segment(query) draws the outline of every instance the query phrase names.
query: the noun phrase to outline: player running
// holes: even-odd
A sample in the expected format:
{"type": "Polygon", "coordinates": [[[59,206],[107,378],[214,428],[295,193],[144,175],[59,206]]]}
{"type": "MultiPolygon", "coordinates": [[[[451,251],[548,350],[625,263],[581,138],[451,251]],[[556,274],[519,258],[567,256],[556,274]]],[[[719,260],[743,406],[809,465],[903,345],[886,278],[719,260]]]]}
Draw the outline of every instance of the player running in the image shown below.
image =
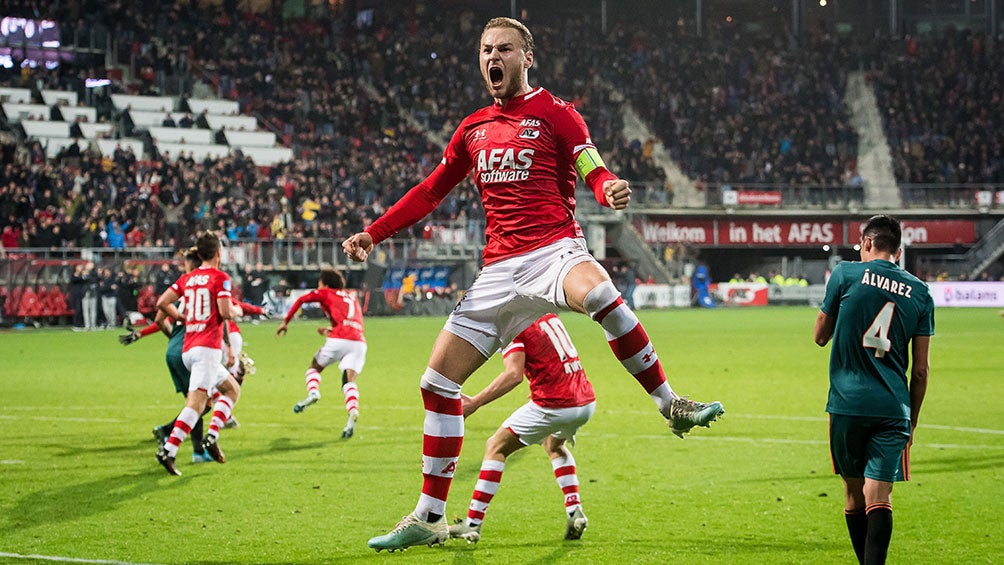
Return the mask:
{"type": "Polygon", "coordinates": [[[599,204],[619,210],[628,207],[631,191],[627,182],[608,171],[590,138],[586,125],[574,107],[541,88],[530,88],[527,74],[534,61],[533,37],[521,21],[497,17],[486,24],[479,41],[481,75],[494,104],[473,113],[460,123],[435,170],[362,232],[343,241],[344,252],[355,261],[364,261],[377,244],[428,215],[456,185],[473,171],[486,217],[484,267],[447,322],[435,343],[420,385],[426,412],[423,445],[423,488],[416,508],[389,533],[369,540],[371,548],[395,550],[415,545],[441,543],[448,537],[445,515],[446,501],[463,440],[461,386],[488,358],[545,313],[568,309],[587,314],[602,326],[615,356],[652,398],[673,432],[681,437],[695,426],[707,426],[725,412],[720,403],[701,404],[678,396],[667,383],[663,369],[646,332],[599,263],[588,252],[581,228],[574,218],[576,172],[592,190],[599,204]]]}
{"type": "Polygon", "coordinates": [[[891,497],[894,482],[909,480],[909,452],[928,384],[930,336],[934,334],[934,301],[926,284],[897,265],[901,251],[902,231],[900,223],[890,216],[878,215],[865,222],[860,243],[861,262],[840,262],[831,274],[814,328],[814,340],[822,348],[833,338],[829,367],[830,385],[826,409],[830,416],[829,435],[834,471],[842,476],[845,486],[845,520],[856,556],[861,563],[885,563],[893,527],[891,497]],[[906,375],[910,364],[909,385],[906,375]]]}
{"type": "Polygon", "coordinates": [[[276,331],[276,338],[286,334],[289,323],[303,304],[317,303],[326,314],[331,324],[330,328],[318,327],[318,333],[328,336],[325,343],[316,353],[305,375],[307,397],[293,406],[293,412],[300,413],[320,399],[321,372],[328,366],[338,361],[342,375],[342,390],[348,418],[341,437],[347,439],[353,436],[359,414],[359,394],[356,382],[366,360],[367,345],[365,341],[362,310],[356,298],[345,290],[345,279],[341,273],[332,268],[326,267],[321,269],[318,288],[302,295],[293,303],[276,331]]]}
{"type": "Polygon", "coordinates": [[[178,448],[194,426],[208,400],[208,391],[215,385],[221,396],[215,401],[209,429],[203,441],[203,447],[216,462],[225,463],[225,457],[218,443],[219,431],[229,417],[239,396],[239,386],[234,386],[230,374],[221,364],[224,322],[232,318],[231,297],[231,283],[229,275],[219,270],[221,241],[214,232],[208,231],[197,238],[196,248],[203,264],[189,273],[183,275],[158,298],[157,307],[170,318],[186,322],[182,358],[185,366],[191,373],[186,405],[178,416],[171,434],[166,443],[157,450],[156,458],[170,474],[181,475],[174,462],[178,448]],[[173,303],[183,296],[185,313],[180,313],[173,303]]]}
{"type": "MultiPolygon", "coordinates": [[[[186,327],[181,320],[171,321],[162,310],[158,310],[154,320],[144,327],[119,336],[119,342],[126,346],[155,333],[161,332],[168,336],[169,340],[165,356],[168,369],[177,392],[187,395],[191,372],[186,368],[182,359],[183,341],[186,327]]],[[[222,345],[224,364],[230,359],[234,360],[229,369],[237,385],[243,385],[244,376],[256,372],[254,362],[242,349],[243,342],[239,327],[234,320],[230,320],[228,326],[228,337],[222,345]]],[[[207,462],[213,459],[202,449],[203,431],[203,424],[201,416],[191,431],[193,443],[193,463],[207,462]]],[[[184,261],[184,272],[188,273],[202,264],[195,247],[191,247],[182,253],[184,261]]],[[[232,304],[237,315],[252,314],[267,314],[264,309],[232,298],[232,304]]],[[[175,421],[173,418],[170,422],[154,427],[152,432],[155,439],[162,444],[166,442],[173,429],[175,421]]],[[[240,426],[232,413],[223,427],[231,428],[240,426]]],[[[215,387],[209,391],[214,402],[219,394],[215,387]]],[[[212,407],[208,402],[202,416],[212,407]]],[[[183,311],[185,306],[181,305],[178,311],[183,311]]]]}
{"type": "Polygon", "coordinates": [[[579,539],[588,524],[579,496],[579,485],[574,458],[565,443],[573,443],[578,429],[590,420],[595,410],[594,391],[581,366],[577,351],[560,319],[554,314],[546,314],[522,332],[503,350],[504,370],[487,386],[472,398],[462,394],[464,419],[481,407],[501,397],[519,385],[525,375],[529,383],[531,399],[506,419],[486,444],[485,454],[466,519],[449,527],[450,536],[475,543],[480,540],[482,523],[489,505],[499,486],[507,457],[526,446],[541,443],[551,460],[555,477],[564,494],[566,518],[565,540],[579,539]]]}
{"type": "MultiPolygon", "coordinates": [[[[120,343],[127,346],[144,337],[160,332],[166,334],[169,339],[165,355],[166,364],[176,391],[187,396],[190,379],[190,372],[182,360],[182,354],[185,326],[181,320],[170,321],[162,310],[158,310],[153,321],[143,328],[119,336],[120,343]]],[[[203,421],[201,416],[205,414],[204,410],[191,430],[193,450],[192,463],[212,462],[212,459],[202,446],[203,436],[203,421]]],[[[192,247],[183,252],[184,272],[188,273],[201,264],[196,248],[192,247]]],[[[169,422],[153,428],[153,435],[160,445],[165,443],[173,430],[175,419],[169,422]]]]}

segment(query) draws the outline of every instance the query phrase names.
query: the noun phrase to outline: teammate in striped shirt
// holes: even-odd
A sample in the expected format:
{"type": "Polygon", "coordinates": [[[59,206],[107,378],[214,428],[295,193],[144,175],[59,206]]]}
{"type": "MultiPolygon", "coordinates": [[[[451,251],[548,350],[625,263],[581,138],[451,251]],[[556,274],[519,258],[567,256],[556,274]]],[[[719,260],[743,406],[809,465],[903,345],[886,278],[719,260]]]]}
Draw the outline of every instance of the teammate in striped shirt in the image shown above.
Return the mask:
{"type": "Polygon", "coordinates": [[[464,419],[481,407],[501,397],[519,385],[525,375],[529,383],[530,400],[506,419],[486,444],[485,455],[466,518],[449,528],[450,536],[474,543],[480,540],[482,523],[489,505],[499,486],[507,457],[521,448],[540,443],[551,460],[555,478],[563,492],[566,517],[565,539],[579,539],[588,523],[581,504],[575,461],[565,443],[572,443],[579,428],[589,421],[595,410],[595,397],[593,389],[582,368],[577,351],[560,319],[554,314],[546,314],[518,335],[503,351],[504,369],[488,386],[472,397],[462,396],[464,419]]]}
{"type": "Polygon", "coordinates": [[[202,445],[216,462],[225,463],[225,457],[218,443],[219,430],[229,417],[239,396],[239,388],[231,379],[231,374],[221,365],[224,322],[232,318],[231,297],[231,281],[227,274],[219,270],[221,245],[217,235],[210,231],[199,236],[196,246],[203,265],[183,275],[161,295],[156,306],[170,318],[185,321],[182,360],[191,373],[186,403],[175,423],[173,431],[165,444],[157,451],[156,458],[170,474],[181,475],[174,462],[178,448],[194,426],[208,400],[209,391],[214,385],[222,395],[213,404],[211,424],[202,445]],[[184,315],[173,304],[184,296],[184,315]]]}
{"type": "Polygon", "coordinates": [[[342,433],[342,439],[350,439],[353,435],[359,415],[359,393],[356,381],[365,364],[367,348],[364,333],[362,309],[354,296],[345,290],[345,280],[341,273],[327,266],[321,270],[317,289],[301,295],[289,309],[276,332],[276,337],[285,335],[289,323],[303,304],[317,303],[329,318],[330,326],[318,328],[318,332],[328,338],[315,355],[305,375],[307,397],[293,407],[294,413],[300,413],[320,399],[321,372],[328,366],[338,361],[342,375],[342,390],[348,418],[342,433]]]}
{"type": "Polygon", "coordinates": [[[413,545],[441,543],[449,536],[445,516],[446,501],[463,440],[463,423],[447,424],[462,414],[461,385],[488,358],[546,312],[570,310],[588,314],[603,327],[613,353],[652,398],[673,432],[681,437],[695,426],[707,426],[724,412],[721,403],[699,403],[677,396],[667,382],[661,363],[641,323],[619,295],[608,274],[587,250],[581,229],[574,216],[576,174],[586,182],[600,204],[619,210],[628,206],[631,191],[626,180],[617,178],[604,164],[578,111],[541,87],[530,88],[527,72],[534,62],[533,37],[523,24],[511,18],[494,18],[486,24],[479,41],[480,71],[493,103],[462,120],[436,169],[362,232],[343,241],[344,252],[355,261],[364,261],[377,244],[428,215],[458,183],[472,173],[481,194],[486,218],[484,268],[451,315],[435,343],[420,385],[426,412],[423,443],[423,487],[416,509],[387,534],[370,539],[370,548],[400,550],[413,545]]]}

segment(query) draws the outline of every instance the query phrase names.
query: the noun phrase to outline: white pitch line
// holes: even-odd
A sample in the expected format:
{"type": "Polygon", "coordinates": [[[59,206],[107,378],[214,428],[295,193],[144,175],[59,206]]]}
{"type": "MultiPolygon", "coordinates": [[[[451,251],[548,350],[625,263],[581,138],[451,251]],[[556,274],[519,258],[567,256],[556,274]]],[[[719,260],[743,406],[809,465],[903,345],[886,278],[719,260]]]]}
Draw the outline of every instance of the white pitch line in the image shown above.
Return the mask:
{"type": "Polygon", "coordinates": [[[114,418],[96,418],[74,417],[60,417],[38,416],[24,416],[0,415],[0,420],[20,420],[43,421],[74,422],[83,423],[83,422],[102,423],[125,423],[125,420],[114,418]]]}
{"type": "Polygon", "coordinates": [[[33,554],[24,554],[4,552],[0,552],[0,557],[19,559],[41,560],[58,562],[96,564],[105,565],[156,565],[154,564],[129,562],[113,560],[101,560],[77,558],[61,556],[52,556],[33,554]]]}
{"type": "MultiPolygon", "coordinates": [[[[780,438],[761,438],[718,436],[698,436],[688,435],[687,440],[753,443],[788,444],[819,445],[828,445],[828,440],[807,440],[780,438]]],[[[924,449],[952,449],[975,450],[985,450],[1004,449],[1004,445],[947,444],[933,443],[916,443],[911,448],[911,452],[917,452],[924,449]]],[[[666,437],[664,436],[638,436],[648,438],[666,437]]]]}
{"type": "MultiPolygon", "coordinates": [[[[119,418],[98,418],[55,416],[21,416],[0,414],[0,420],[14,420],[25,419],[37,421],[62,421],[83,423],[87,422],[102,423],[127,423],[127,421],[119,418]]],[[[823,423],[829,419],[824,416],[804,416],[757,414],[741,414],[727,413],[727,419],[747,419],[823,423]]],[[[919,428],[977,434],[998,435],[1004,435],[1004,430],[994,429],[920,423],[919,428]]],[[[374,405],[373,410],[419,410],[416,406],[388,405],[374,405]]],[[[609,414],[626,414],[651,415],[650,411],[628,410],[605,410],[609,414]]],[[[100,410],[101,407],[75,406],[60,406],[60,411],[73,410],[100,410]]],[[[39,410],[38,407],[5,406],[1,410],[10,411],[20,411],[39,410]]],[[[282,427],[286,424],[270,423],[248,423],[254,425],[266,427],[282,427]]],[[[146,409],[162,409],[162,406],[147,406],[146,409]]]]}
{"type": "Polygon", "coordinates": [[[961,427],[930,424],[919,424],[918,427],[925,428],[963,432],[1000,435],[1004,435],[1004,430],[1000,430],[979,428],[961,427]]]}

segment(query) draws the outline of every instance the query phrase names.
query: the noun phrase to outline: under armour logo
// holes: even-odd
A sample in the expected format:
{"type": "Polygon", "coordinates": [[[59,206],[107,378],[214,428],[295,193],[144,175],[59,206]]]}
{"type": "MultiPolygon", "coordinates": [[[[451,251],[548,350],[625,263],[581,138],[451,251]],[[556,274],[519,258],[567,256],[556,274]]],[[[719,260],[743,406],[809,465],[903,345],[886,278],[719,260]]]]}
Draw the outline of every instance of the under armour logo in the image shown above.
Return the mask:
{"type": "Polygon", "coordinates": [[[645,363],[649,363],[653,358],[655,356],[651,353],[646,353],[642,358],[645,363]]]}
{"type": "Polygon", "coordinates": [[[455,461],[451,461],[447,466],[440,471],[440,474],[454,473],[456,468],[456,463],[455,461]]]}

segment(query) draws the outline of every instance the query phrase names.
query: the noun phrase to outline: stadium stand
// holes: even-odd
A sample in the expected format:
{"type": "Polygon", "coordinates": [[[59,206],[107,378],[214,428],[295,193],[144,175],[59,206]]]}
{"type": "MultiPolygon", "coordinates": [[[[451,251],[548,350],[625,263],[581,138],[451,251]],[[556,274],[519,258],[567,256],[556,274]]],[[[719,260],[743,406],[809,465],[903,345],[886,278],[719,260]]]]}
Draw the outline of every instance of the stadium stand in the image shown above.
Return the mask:
{"type": "MultiPolygon", "coordinates": [[[[333,15],[325,20],[274,21],[262,15],[224,11],[214,5],[183,11],[172,3],[153,2],[165,10],[133,10],[115,1],[80,16],[80,23],[109,22],[118,40],[113,56],[133,67],[129,79],[88,94],[73,68],[0,71],[0,94],[8,134],[0,139],[0,227],[17,229],[4,248],[105,247],[119,224],[127,247],[179,247],[199,228],[219,227],[232,241],[323,236],[337,240],[371,222],[438,163],[444,142],[462,117],[486,102],[470,53],[481,22],[470,10],[410,9],[391,15],[378,11],[369,27],[333,15]],[[177,92],[166,88],[170,78],[183,87],[177,92]]],[[[653,156],[663,146],[677,169],[708,194],[704,205],[719,207],[722,188],[783,187],[793,195],[793,208],[823,204],[845,186],[862,183],[857,168],[858,140],[843,100],[848,72],[864,60],[884,118],[897,179],[911,192],[910,183],[1004,183],[1002,112],[987,111],[1000,106],[1001,51],[994,40],[975,33],[950,33],[940,37],[854,45],[835,36],[810,34],[801,45],[773,36],[730,34],[712,25],[701,38],[672,21],[653,20],[636,27],[614,22],[607,34],[600,34],[594,17],[564,14],[532,22],[539,50],[530,80],[577,104],[610,167],[639,187],[639,205],[673,206],[672,171],[653,156]],[[634,109],[654,136],[627,136],[623,110],[634,109]],[[959,68],[947,80],[945,68],[959,68]],[[555,50],[575,56],[553,57],[555,50]]],[[[455,222],[473,242],[479,238],[480,197],[471,181],[464,181],[432,215],[430,222],[455,222]]],[[[427,225],[424,221],[399,236],[420,239],[427,225]]],[[[949,198],[931,205],[953,205],[949,198]]]]}
{"type": "MultiPolygon", "coordinates": [[[[903,185],[905,200],[924,198],[923,192],[909,185],[940,183],[950,185],[991,183],[999,185],[1004,183],[1004,112],[1000,112],[1004,74],[1004,53],[999,42],[981,33],[965,31],[950,31],[940,36],[912,37],[904,41],[890,43],[873,62],[870,71],[883,115],[897,180],[903,185]]],[[[947,190],[937,195],[933,204],[948,204],[954,193],[947,190]]]]}

